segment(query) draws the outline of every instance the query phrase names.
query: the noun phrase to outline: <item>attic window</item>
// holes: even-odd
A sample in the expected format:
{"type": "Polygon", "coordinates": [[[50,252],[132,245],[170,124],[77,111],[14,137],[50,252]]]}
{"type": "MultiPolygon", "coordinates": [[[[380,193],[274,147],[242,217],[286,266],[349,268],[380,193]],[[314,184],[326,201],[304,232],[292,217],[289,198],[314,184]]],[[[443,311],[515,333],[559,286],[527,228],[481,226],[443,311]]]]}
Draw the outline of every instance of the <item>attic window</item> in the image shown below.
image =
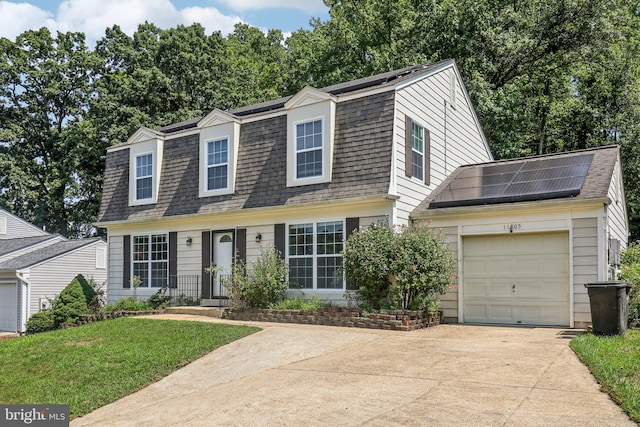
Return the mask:
{"type": "Polygon", "coordinates": [[[152,186],[153,166],[152,153],[147,154],[136,157],[136,200],[152,199],[152,186]]]}
{"type": "Polygon", "coordinates": [[[207,142],[207,191],[225,189],[228,187],[228,138],[207,142]]]}
{"type": "Polygon", "coordinates": [[[1,218],[0,219],[0,235],[6,235],[7,233],[7,218],[3,218],[5,217],[1,218]]]}
{"type": "Polygon", "coordinates": [[[296,124],[296,179],[322,176],[323,168],[323,146],[322,119],[296,124]]]}

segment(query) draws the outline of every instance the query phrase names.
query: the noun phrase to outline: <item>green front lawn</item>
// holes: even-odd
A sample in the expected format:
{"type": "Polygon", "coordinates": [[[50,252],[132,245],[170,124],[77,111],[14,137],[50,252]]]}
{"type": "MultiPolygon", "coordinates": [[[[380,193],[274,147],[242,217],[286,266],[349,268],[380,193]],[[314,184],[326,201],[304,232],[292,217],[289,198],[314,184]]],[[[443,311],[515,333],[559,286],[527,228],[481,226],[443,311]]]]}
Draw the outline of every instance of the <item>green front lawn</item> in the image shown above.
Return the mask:
{"type": "Polygon", "coordinates": [[[221,346],[258,331],[260,328],[211,323],[146,319],[136,318],[121,318],[84,325],[80,327],[37,334],[0,342],[0,404],[69,404],[71,418],[83,415],[140,389],[156,381],[221,346]]]}
{"type": "Polygon", "coordinates": [[[628,330],[626,337],[616,336],[607,337],[594,335],[590,333],[582,334],[571,341],[570,346],[577,354],[580,359],[588,366],[593,374],[603,387],[636,422],[640,422],[640,330],[628,330]]]}

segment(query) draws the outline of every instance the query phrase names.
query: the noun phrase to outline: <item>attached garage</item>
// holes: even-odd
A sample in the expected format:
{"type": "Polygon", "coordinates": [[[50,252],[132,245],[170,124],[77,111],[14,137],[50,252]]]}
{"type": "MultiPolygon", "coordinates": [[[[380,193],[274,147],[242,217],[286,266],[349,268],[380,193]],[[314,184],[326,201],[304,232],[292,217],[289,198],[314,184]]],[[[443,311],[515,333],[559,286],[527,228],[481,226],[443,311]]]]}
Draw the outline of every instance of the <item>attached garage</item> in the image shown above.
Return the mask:
{"type": "Polygon", "coordinates": [[[531,325],[585,328],[591,322],[589,300],[584,283],[615,279],[618,269],[619,252],[627,245],[628,227],[618,146],[612,146],[567,153],[463,166],[456,169],[411,215],[413,221],[427,223],[441,230],[458,260],[458,286],[441,297],[445,321],[452,322],[510,325],[531,325]]]}
{"type": "Polygon", "coordinates": [[[18,301],[17,286],[15,281],[12,283],[0,283],[0,331],[9,331],[14,332],[17,330],[18,320],[18,308],[19,306],[18,301]]]}
{"type": "Polygon", "coordinates": [[[464,305],[465,320],[469,322],[508,324],[558,325],[569,326],[570,318],[569,238],[567,232],[493,235],[483,236],[463,236],[464,305]]]}

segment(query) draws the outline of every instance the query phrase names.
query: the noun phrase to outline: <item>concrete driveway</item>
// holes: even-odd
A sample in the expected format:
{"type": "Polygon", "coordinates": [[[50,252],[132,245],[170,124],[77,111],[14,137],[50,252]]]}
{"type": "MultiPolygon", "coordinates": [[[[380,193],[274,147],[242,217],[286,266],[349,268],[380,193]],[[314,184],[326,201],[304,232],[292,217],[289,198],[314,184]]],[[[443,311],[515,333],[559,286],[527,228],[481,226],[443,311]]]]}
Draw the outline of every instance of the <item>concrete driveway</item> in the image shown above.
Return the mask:
{"type": "MultiPolygon", "coordinates": [[[[572,426],[635,425],[599,388],[598,384],[569,348],[568,343],[575,331],[549,328],[519,328],[449,325],[413,332],[394,332],[297,325],[259,324],[264,330],[215,351],[147,388],[71,422],[71,426],[358,426],[495,426],[572,426]]],[[[157,318],[216,321],[220,320],[184,315],[164,315],[157,318]]]]}

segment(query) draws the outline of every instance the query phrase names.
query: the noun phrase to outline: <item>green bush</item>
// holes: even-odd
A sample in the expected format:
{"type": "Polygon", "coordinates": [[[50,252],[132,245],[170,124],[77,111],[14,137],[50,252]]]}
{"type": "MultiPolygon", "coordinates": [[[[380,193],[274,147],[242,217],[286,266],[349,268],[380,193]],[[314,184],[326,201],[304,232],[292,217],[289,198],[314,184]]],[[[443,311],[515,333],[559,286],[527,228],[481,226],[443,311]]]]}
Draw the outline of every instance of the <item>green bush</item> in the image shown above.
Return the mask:
{"type": "Polygon", "coordinates": [[[53,304],[53,314],[56,327],[63,323],[74,321],[79,315],[88,314],[92,311],[89,308],[96,296],[96,292],[93,288],[82,275],[77,275],[63,290],[53,304]]]}
{"type": "Polygon", "coordinates": [[[144,301],[140,301],[133,297],[126,297],[104,307],[104,311],[110,312],[121,311],[138,311],[151,310],[152,306],[148,302],[144,301]]]}
{"type": "Polygon", "coordinates": [[[28,320],[26,324],[26,333],[29,334],[44,332],[56,329],[56,325],[53,311],[44,311],[33,314],[28,320]]]}
{"type": "Polygon", "coordinates": [[[390,278],[393,259],[392,255],[396,252],[395,247],[397,243],[393,230],[387,224],[376,224],[365,230],[355,230],[346,241],[343,255],[346,278],[349,284],[357,288],[357,296],[368,309],[378,309],[391,305],[390,278]]]}
{"type": "Polygon", "coordinates": [[[166,292],[168,288],[167,286],[163,286],[163,287],[159,289],[156,293],[149,297],[148,302],[152,309],[163,309],[169,305],[171,297],[166,295],[166,292]]]}
{"type": "Polygon", "coordinates": [[[225,289],[231,305],[233,307],[243,307],[246,301],[245,297],[250,281],[247,275],[245,264],[243,260],[237,260],[233,265],[231,275],[225,276],[222,280],[222,285],[225,289]]]}
{"type": "Polygon", "coordinates": [[[299,310],[304,311],[313,312],[324,306],[323,302],[320,299],[317,295],[313,295],[312,299],[299,299],[301,298],[287,299],[283,300],[274,305],[272,308],[280,310],[299,310]]]}
{"type": "Polygon", "coordinates": [[[424,309],[433,305],[445,291],[456,283],[456,263],[442,234],[426,226],[401,227],[397,231],[383,224],[373,226],[366,230],[355,231],[346,242],[343,254],[346,277],[349,282],[357,287],[357,297],[363,302],[363,306],[368,309],[378,309],[383,308],[424,309]]]}
{"type": "Polygon", "coordinates": [[[250,279],[245,291],[245,298],[250,307],[266,308],[275,304],[283,298],[287,289],[287,283],[288,267],[278,251],[272,246],[266,246],[261,248],[260,257],[252,264],[251,275],[250,279]]]}
{"type": "Polygon", "coordinates": [[[630,325],[640,325],[640,242],[634,242],[628,246],[626,250],[621,255],[621,268],[620,279],[629,282],[632,286],[629,302],[629,310],[628,321],[630,325]]]}

